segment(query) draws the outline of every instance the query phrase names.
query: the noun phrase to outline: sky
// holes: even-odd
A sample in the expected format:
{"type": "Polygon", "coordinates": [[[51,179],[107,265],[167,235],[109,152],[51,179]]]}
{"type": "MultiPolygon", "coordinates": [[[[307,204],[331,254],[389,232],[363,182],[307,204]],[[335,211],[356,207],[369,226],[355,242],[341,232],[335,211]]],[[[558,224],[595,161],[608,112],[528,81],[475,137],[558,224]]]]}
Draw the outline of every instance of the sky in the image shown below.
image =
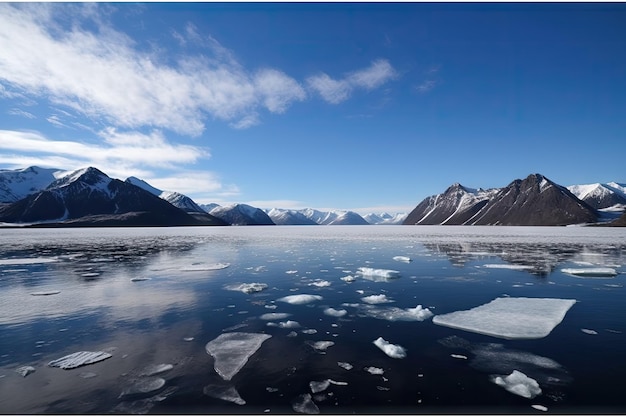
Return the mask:
{"type": "Polygon", "coordinates": [[[537,172],[562,185],[617,181],[626,184],[626,3],[151,3],[0,3],[0,169],[15,169],[36,166],[71,170],[93,166],[114,178],[138,177],[160,189],[184,193],[199,203],[244,203],[259,207],[337,209],[371,212],[408,212],[427,196],[440,193],[456,181],[471,188],[501,187],[537,172]]]}

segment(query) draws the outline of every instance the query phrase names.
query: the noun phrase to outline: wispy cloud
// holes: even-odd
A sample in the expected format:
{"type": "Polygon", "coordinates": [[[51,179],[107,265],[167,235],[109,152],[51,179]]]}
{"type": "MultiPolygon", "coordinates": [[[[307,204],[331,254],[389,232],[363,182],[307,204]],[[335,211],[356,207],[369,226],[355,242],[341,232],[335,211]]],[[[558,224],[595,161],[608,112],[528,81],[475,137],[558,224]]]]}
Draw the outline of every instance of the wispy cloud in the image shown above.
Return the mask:
{"type": "MultiPolygon", "coordinates": [[[[166,129],[182,134],[197,136],[204,132],[206,120],[222,120],[237,128],[249,127],[259,122],[261,111],[281,114],[296,102],[306,100],[308,96],[304,87],[295,79],[275,68],[245,69],[230,51],[209,35],[203,34],[191,23],[182,30],[169,32],[182,48],[175,61],[168,61],[159,52],[142,50],[136,42],[125,34],[116,30],[108,21],[112,8],[101,5],[15,4],[0,4],[0,95],[6,97],[22,96],[48,100],[55,105],[62,105],[103,124],[128,129],[151,128],[166,129]],[[188,52],[185,45],[195,45],[194,53],[188,52]]],[[[354,89],[372,90],[397,76],[389,61],[379,59],[366,68],[349,73],[341,80],[333,80],[324,73],[307,79],[306,85],[328,102],[337,103],[347,99],[354,89]]]]}
{"type": "Polygon", "coordinates": [[[337,104],[348,99],[353,91],[357,89],[373,90],[394,79],[397,78],[398,74],[388,61],[383,59],[377,59],[367,68],[349,73],[344,77],[340,79],[333,79],[329,75],[322,73],[308,78],[307,83],[310,89],[317,93],[326,101],[333,104],[337,104]]]}
{"type": "Polygon", "coordinates": [[[11,108],[7,113],[11,115],[19,116],[24,117],[30,119],[34,119],[37,117],[31,113],[18,108],[11,108]]]}
{"type": "Polygon", "coordinates": [[[442,82],[438,74],[441,68],[440,64],[429,67],[424,73],[428,77],[415,87],[418,92],[423,94],[428,92],[432,90],[442,82]]]}

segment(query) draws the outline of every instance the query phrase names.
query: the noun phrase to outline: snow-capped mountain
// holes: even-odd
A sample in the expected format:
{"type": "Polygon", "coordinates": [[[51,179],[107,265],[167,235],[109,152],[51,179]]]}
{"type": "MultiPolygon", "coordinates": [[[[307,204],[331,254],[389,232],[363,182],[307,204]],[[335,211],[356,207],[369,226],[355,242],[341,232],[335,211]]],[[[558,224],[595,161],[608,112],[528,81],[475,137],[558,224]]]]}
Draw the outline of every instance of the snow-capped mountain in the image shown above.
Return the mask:
{"type": "Polygon", "coordinates": [[[232,225],[273,225],[275,224],[269,216],[263,210],[244,204],[234,204],[227,206],[217,206],[208,213],[232,225]]]}
{"type": "Polygon", "coordinates": [[[165,200],[188,213],[204,213],[205,211],[201,206],[196,203],[189,197],[180,193],[171,191],[164,191],[156,188],[149,184],[145,181],[131,176],[125,181],[139,187],[165,200]]]}
{"type": "Polygon", "coordinates": [[[149,192],[132,184],[111,178],[96,168],[91,167],[75,171],[55,180],[43,190],[29,195],[13,203],[0,207],[0,222],[13,223],[61,223],[65,225],[181,225],[224,224],[217,219],[199,220],[149,192]]]}
{"type": "Polygon", "coordinates": [[[597,211],[579,199],[566,188],[555,183],[540,174],[531,174],[525,180],[517,179],[504,188],[485,190],[468,188],[455,183],[442,194],[425,198],[407,217],[403,224],[488,225],[561,225],[591,223],[597,221],[597,211]]]}
{"type": "Polygon", "coordinates": [[[362,216],[369,224],[378,225],[401,225],[409,213],[396,213],[394,216],[386,212],[381,213],[369,213],[363,216],[362,216]]]}
{"type": "Polygon", "coordinates": [[[603,184],[599,183],[576,185],[568,186],[567,189],[580,199],[596,209],[606,209],[618,206],[617,209],[626,210],[626,185],[613,182],[603,184]]]}
{"type": "Polygon", "coordinates": [[[35,166],[23,169],[13,170],[0,170],[0,203],[11,203],[19,200],[30,194],[40,191],[44,189],[59,177],[63,175],[65,171],[52,168],[42,168],[35,166]]]}
{"type": "Polygon", "coordinates": [[[351,211],[340,210],[322,211],[310,208],[305,208],[307,209],[297,210],[297,211],[309,219],[320,225],[366,225],[370,224],[358,214],[351,211]]]}
{"type": "Polygon", "coordinates": [[[284,209],[274,208],[266,212],[272,220],[276,225],[317,225],[317,223],[309,218],[307,218],[304,214],[297,210],[292,210],[284,209]]]}

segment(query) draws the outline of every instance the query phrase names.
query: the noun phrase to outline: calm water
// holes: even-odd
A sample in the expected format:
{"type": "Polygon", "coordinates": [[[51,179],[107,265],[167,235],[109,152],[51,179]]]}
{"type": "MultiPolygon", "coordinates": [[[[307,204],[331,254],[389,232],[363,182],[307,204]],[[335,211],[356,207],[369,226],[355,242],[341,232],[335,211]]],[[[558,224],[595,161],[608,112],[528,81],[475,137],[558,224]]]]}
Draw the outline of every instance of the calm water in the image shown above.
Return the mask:
{"type": "Polygon", "coordinates": [[[287,226],[211,228],[0,230],[0,413],[123,413],[236,414],[293,413],[307,393],[321,414],[366,413],[543,413],[531,405],[547,407],[547,413],[626,413],[623,376],[626,365],[626,266],[626,230],[602,228],[454,227],[350,226],[308,227],[287,226]],[[544,339],[508,340],[435,325],[430,317],[423,321],[394,321],[372,316],[363,298],[374,295],[389,302],[369,308],[427,308],[435,315],[474,308],[502,296],[577,299],[560,324],[544,339]],[[224,381],[214,370],[214,358],[206,352],[205,345],[225,332],[265,333],[270,336],[230,381],[224,381]],[[517,369],[538,382],[543,393],[531,400],[511,393],[492,382],[495,375],[507,375],[517,369]],[[47,366],[48,362],[78,351],[103,351],[113,355],[108,360],[68,370],[47,366]],[[614,267],[618,276],[578,278],[561,272],[561,268],[614,267]],[[397,270],[400,278],[371,280],[356,273],[359,267],[397,270]],[[380,337],[406,349],[406,358],[389,357],[372,342],[380,337]],[[283,296],[309,294],[323,297],[306,304],[295,305],[279,301],[283,296]],[[236,390],[244,405],[214,397],[228,389],[236,390]],[[236,290],[237,284],[266,284],[251,294],[236,290]],[[169,364],[171,368],[148,378],[150,365],[169,364]],[[314,394],[309,383],[330,380],[330,386],[314,394]],[[287,318],[263,321],[262,314],[289,313],[287,318]],[[327,308],[347,311],[341,318],[325,314],[327,308]],[[24,377],[15,370],[28,365],[36,370],[24,377]],[[324,350],[312,347],[319,341],[334,342],[324,350]],[[369,367],[381,368],[383,375],[366,372],[369,367]],[[410,263],[393,260],[395,256],[411,257],[410,263]],[[353,365],[348,371],[337,362],[353,365]],[[354,283],[341,279],[352,275],[354,283]]]}

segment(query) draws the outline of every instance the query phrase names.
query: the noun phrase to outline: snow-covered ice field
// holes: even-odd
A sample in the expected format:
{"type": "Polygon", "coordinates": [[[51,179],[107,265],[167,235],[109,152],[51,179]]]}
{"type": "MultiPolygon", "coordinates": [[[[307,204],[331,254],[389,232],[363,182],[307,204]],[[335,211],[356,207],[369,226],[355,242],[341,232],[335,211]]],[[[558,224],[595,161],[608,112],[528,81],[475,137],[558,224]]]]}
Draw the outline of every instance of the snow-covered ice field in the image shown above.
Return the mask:
{"type": "Polygon", "coordinates": [[[1,229],[0,243],[0,414],[168,414],[271,414],[275,413],[370,414],[511,413],[626,414],[622,372],[626,367],[626,289],[626,230],[615,228],[569,227],[280,226],[248,227],[92,229],[1,229]]]}

